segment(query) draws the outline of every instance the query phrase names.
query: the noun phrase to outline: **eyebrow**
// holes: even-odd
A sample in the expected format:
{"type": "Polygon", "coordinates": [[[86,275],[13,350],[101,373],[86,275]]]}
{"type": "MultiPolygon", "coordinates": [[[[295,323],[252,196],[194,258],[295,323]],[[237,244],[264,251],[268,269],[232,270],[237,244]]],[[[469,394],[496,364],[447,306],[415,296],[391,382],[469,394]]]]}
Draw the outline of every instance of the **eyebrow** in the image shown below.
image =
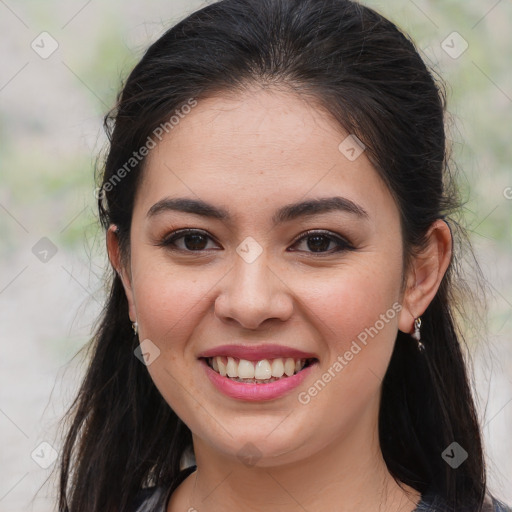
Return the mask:
{"type": "MultiPolygon", "coordinates": [[[[361,219],[369,219],[369,215],[364,208],[347,198],[337,196],[315,199],[309,199],[301,202],[293,203],[283,206],[276,212],[272,218],[273,226],[302,217],[312,216],[333,211],[339,211],[352,214],[361,219]]],[[[230,222],[231,218],[229,211],[224,208],[215,206],[199,199],[187,198],[164,198],[153,205],[147,212],[147,217],[151,218],[167,211],[176,211],[195,214],[203,217],[216,219],[230,222]]]]}

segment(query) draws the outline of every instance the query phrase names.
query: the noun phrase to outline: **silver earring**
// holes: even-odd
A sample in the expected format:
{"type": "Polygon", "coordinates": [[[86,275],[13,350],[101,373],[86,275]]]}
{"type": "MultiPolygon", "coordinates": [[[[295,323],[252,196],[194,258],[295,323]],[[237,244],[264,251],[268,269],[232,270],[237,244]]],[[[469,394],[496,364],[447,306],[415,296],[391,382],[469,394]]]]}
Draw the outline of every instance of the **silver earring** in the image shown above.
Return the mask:
{"type": "Polygon", "coordinates": [[[424,344],[420,341],[421,339],[420,332],[421,322],[421,318],[419,317],[414,319],[414,332],[411,336],[417,341],[418,346],[418,350],[421,352],[425,350],[424,344]]]}
{"type": "Polygon", "coordinates": [[[139,334],[138,333],[138,325],[137,321],[136,321],[132,323],[132,328],[133,330],[135,335],[139,334]]]}

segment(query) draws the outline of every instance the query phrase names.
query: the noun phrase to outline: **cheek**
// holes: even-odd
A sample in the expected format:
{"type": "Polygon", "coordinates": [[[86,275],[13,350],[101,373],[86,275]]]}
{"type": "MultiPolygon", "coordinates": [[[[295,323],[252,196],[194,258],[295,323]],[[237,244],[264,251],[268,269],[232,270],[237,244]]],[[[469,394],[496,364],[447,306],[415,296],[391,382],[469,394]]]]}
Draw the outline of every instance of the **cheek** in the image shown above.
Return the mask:
{"type": "Polygon", "coordinates": [[[146,367],[153,382],[165,400],[179,417],[188,424],[194,425],[198,418],[208,424],[198,400],[191,400],[191,396],[201,397],[201,390],[195,387],[194,377],[196,371],[195,357],[190,357],[194,347],[189,343],[191,337],[197,335],[200,318],[208,313],[204,309],[207,304],[205,296],[219,278],[198,269],[171,268],[168,262],[149,264],[150,258],[146,258],[138,277],[134,282],[134,288],[139,326],[139,338],[142,342],[149,339],[159,349],[159,356],[146,367]]]}
{"type": "Polygon", "coordinates": [[[318,428],[324,430],[326,437],[338,435],[351,429],[358,420],[378,405],[379,392],[393,351],[397,330],[398,312],[401,307],[395,299],[397,293],[396,282],[392,280],[377,282],[352,274],[343,279],[334,279],[327,283],[316,287],[314,300],[309,301],[311,309],[309,317],[314,319],[324,345],[325,358],[322,362],[318,377],[310,386],[299,389],[299,401],[309,413],[309,418],[318,416],[318,428]],[[326,415],[326,411],[336,412],[326,415]]]}
{"type": "MultiPolygon", "coordinates": [[[[328,407],[333,403],[339,404],[348,421],[350,416],[357,415],[359,410],[378,392],[390,361],[397,332],[398,316],[401,306],[398,302],[401,271],[400,264],[392,265],[388,262],[388,272],[374,271],[381,265],[360,266],[357,270],[353,267],[348,272],[341,272],[328,280],[317,282],[307,301],[310,311],[309,317],[316,322],[316,329],[323,340],[326,359],[322,365],[322,377],[329,391],[319,393],[314,399],[318,407],[328,407]]],[[[317,389],[322,389],[321,382],[317,389]]]]}
{"type": "Polygon", "coordinates": [[[345,345],[378,322],[377,327],[385,337],[396,327],[397,321],[396,310],[398,306],[400,271],[398,267],[394,269],[388,265],[388,271],[384,272],[362,268],[358,269],[352,268],[348,271],[332,275],[330,279],[318,280],[314,282],[306,282],[311,286],[307,289],[305,281],[301,293],[312,314],[310,318],[316,318],[319,323],[318,327],[328,340],[333,340],[335,345],[339,345],[339,350],[343,350],[345,345]]]}
{"type": "Polygon", "coordinates": [[[134,289],[136,301],[137,315],[139,320],[141,335],[152,340],[163,350],[173,349],[172,353],[176,354],[180,344],[184,342],[194,329],[197,324],[198,315],[204,314],[207,293],[219,278],[198,268],[188,269],[176,267],[172,268],[169,264],[161,263],[152,266],[146,265],[138,275],[138,279],[134,281],[134,289]]]}

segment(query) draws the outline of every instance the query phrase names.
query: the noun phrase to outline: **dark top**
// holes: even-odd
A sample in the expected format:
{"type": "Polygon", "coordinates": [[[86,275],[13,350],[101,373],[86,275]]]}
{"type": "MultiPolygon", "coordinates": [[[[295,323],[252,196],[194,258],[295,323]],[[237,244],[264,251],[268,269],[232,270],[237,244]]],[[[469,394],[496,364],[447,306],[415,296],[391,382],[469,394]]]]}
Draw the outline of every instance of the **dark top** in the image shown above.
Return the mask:
{"type": "MultiPolygon", "coordinates": [[[[194,465],[181,471],[175,480],[169,488],[159,487],[151,487],[139,491],[131,512],[165,512],[171,496],[174,491],[189,474],[196,470],[196,466],[194,465]]],[[[413,512],[442,512],[443,508],[443,499],[430,492],[426,492],[422,494],[421,499],[416,508],[413,512]]],[[[485,512],[512,512],[512,508],[507,506],[493,497],[488,496],[482,510],[485,512]]]]}

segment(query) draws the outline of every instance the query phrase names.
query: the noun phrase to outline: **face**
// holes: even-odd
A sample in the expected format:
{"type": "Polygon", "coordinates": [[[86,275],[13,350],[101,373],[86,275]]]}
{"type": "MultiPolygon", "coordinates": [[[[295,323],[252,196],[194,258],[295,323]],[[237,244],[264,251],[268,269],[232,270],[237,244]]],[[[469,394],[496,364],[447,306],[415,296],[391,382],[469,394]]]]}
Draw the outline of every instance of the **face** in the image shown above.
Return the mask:
{"type": "Polygon", "coordinates": [[[356,432],[375,433],[381,384],[391,356],[398,328],[402,275],[402,243],[398,210],[392,196],[360,148],[325,112],[291,93],[255,89],[251,94],[221,95],[201,100],[149,154],[133,211],[130,267],[122,274],[132,319],[139,323],[139,338],[150,354],[147,369],[163,397],[192,431],[195,444],[229,459],[254,448],[261,467],[298,461],[354,436],[356,432]],[[250,371],[249,362],[261,378],[281,371],[279,359],[308,359],[306,367],[293,376],[285,375],[270,383],[241,383],[210,368],[202,355],[233,356],[231,371],[250,371]],[[180,198],[207,203],[212,210],[184,211],[169,201],[180,198]],[[292,204],[315,201],[316,206],[291,208],[292,204]],[[217,210],[225,215],[205,215],[217,210]]]}

